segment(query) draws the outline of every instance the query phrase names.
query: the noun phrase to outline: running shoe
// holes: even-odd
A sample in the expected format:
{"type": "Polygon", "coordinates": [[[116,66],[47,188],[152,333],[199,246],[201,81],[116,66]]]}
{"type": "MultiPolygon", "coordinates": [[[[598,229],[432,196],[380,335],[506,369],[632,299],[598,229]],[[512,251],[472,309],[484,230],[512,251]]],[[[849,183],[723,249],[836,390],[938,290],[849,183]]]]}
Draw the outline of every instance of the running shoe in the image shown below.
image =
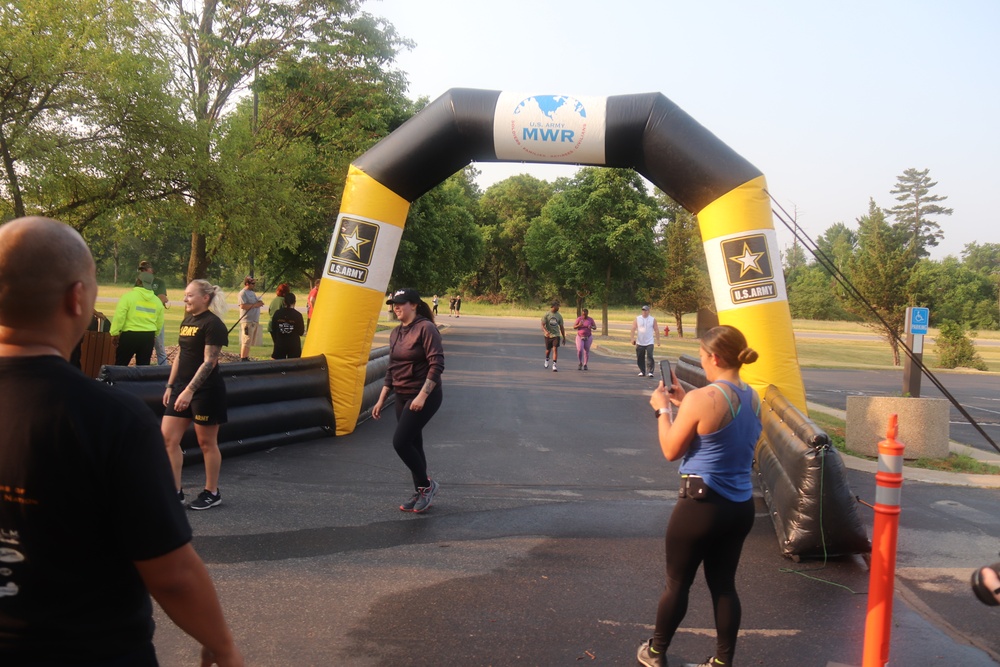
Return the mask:
{"type": "Polygon", "coordinates": [[[578,371],[581,371],[583,369],[583,365],[584,364],[580,363],[578,365],[578,371]]]}
{"type": "Polygon", "coordinates": [[[725,667],[726,663],[719,661],[714,657],[706,658],[706,661],[697,665],[692,665],[689,667],[725,667]]]}
{"type": "Polygon", "coordinates": [[[413,511],[420,497],[420,492],[416,490],[409,500],[400,505],[399,509],[402,511],[413,511]]]}
{"type": "Polygon", "coordinates": [[[552,367],[553,372],[557,372],[556,362],[553,362],[552,367]]]}
{"type": "Polygon", "coordinates": [[[184,504],[185,496],[183,490],[178,490],[177,494],[179,502],[183,505],[184,504]]]}
{"type": "Polygon", "coordinates": [[[653,377],[653,373],[651,372],[649,372],[648,375],[649,378],[652,378],[653,377]]]}
{"type": "Polygon", "coordinates": [[[640,377],[644,377],[645,375],[646,374],[642,371],[641,371],[637,374],[639,378],[640,377]]]}
{"type": "Polygon", "coordinates": [[[434,497],[439,487],[438,483],[432,479],[430,486],[418,489],[419,497],[412,510],[414,513],[421,513],[427,510],[431,505],[434,497]]]}
{"type": "Polygon", "coordinates": [[[192,510],[206,510],[218,505],[221,504],[221,491],[214,494],[205,489],[199,495],[188,507],[192,510]]]}
{"type": "Polygon", "coordinates": [[[652,638],[650,638],[639,647],[637,654],[638,664],[644,667],[668,667],[668,663],[666,655],[662,653],[652,653],[652,638]]]}
{"type": "Polygon", "coordinates": [[[549,365],[549,358],[546,358],[544,362],[544,368],[546,368],[547,369],[549,365]]]}
{"type": "Polygon", "coordinates": [[[583,365],[583,370],[585,371],[589,370],[586,364],[583,365]]]}

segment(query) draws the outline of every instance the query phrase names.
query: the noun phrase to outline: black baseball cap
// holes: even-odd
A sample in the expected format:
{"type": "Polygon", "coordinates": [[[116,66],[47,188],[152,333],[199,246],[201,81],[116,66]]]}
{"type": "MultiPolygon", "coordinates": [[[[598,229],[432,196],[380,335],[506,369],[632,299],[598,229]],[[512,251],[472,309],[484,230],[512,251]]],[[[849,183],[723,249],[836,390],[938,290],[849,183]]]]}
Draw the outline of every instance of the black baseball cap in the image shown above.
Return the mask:
{"type": "Polygon", "coordinates": [[[420,295],[415,289],[409,288],[401,288],[403,289],[396,290],[386,302],[387,305],[407,303],[413,303],[415,304],[421,301],[420,295]]]}

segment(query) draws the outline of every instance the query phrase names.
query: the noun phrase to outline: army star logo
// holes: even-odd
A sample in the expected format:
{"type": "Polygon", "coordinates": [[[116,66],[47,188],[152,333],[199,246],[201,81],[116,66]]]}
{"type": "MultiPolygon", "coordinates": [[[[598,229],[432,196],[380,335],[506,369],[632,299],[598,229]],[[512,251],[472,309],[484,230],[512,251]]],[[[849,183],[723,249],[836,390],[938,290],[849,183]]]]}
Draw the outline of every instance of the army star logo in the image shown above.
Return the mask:
{"type": "Polygon", "coordinates": [[[349,234],[341,233],[341,237],[343,241],[341,253],[351,251],[360,261],[361,257],[360,249],[363,244],[371,243],[370,239],[365,239],[358,236],[358,228],[354,227],[349,234]]]}
{"type": "Polygon", "coordinates": [[[721,244],[721,249],[729,285],[734,286],[762,280],[774,279],[773,272],[767,245],[767,240],[763,234],[751,234],[724,240],[721,244]]]}
{"type": "Polygon", "coordinates": [[[751,251],[747,243],[743,243],[743,254],[738,256],[730,257],[728,259],[741,265],[740,274],[741,279],[748,271],[753,270],[761,274],[762,272],[758,264],[758,259],[764,253],[755,253],[751,251]]]}

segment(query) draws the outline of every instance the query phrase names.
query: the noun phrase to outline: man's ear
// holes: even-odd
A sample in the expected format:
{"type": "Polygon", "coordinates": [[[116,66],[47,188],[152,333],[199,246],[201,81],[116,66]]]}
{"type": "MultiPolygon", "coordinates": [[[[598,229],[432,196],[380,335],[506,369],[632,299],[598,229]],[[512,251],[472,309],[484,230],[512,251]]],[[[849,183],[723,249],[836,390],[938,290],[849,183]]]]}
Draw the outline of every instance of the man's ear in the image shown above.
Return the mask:
{"type": "Polygon", "coordinates": [[[86,312],[85,295],[85,288],[82,281],[78,281],[67,287],[64,303],[67,313],[75,317],[80,317],[86,312]]]}

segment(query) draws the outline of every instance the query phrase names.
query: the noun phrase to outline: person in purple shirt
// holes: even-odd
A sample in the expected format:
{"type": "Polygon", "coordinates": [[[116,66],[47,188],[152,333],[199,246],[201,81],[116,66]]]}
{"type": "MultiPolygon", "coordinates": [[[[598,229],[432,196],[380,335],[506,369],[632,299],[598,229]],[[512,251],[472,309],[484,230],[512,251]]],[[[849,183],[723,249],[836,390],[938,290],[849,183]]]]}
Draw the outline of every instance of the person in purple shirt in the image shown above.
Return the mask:
{"type": "Polygon", "coordinates": [[[577,331],[576,344],[578,355],[578,370],[588,370],[589,355],[592,341],[592,333],[597,327],[596,323],[589,315],[589,309],[583,308],[581,317],[578,317],[573,327],[577,331]]]}
{"type": "Polygon", "coordinates": [[[394,449],[411,472],[415,493],[400,506],[400,510],[422,513],[430,507],[439,485],[428,477],[422,430],[440,407],[442,402],[441,375],[444,369],[444,356],[441,337],[430,308],[415,289],[406,288],[395,291],[386,303],[391,305],[400,325],[390,333],[390,360],[381,394],[372,411],[372,417],[379,420],[385,400],[391,391],[396,393],[395,408],[397,424],[393,439],[394,449]]]}
{"type": "Polygon", "coordinates": [[[658,420],[658,439],[663,454],[670,462],[682,458],[680,494],[666,529],[666,585],[659,602],[653,637],[639,647],[637,656],[640,666],[661,667],[667,665],[666,652],[687,610],[689,589],[702,562],[713,604],[717,638],[715,654],[698,667],[731,666],[741,619],[741,603],[734,584],[743,544],[754,523],[751,470],[755,447],[762,430],[759,414],[760,402],[756,392],[739,378],[741,365],[757,361],[758,353],[748,346],[744,335],[732,326],[719,326],[708,331],[701,339],[700,360],[709,384],[686,393],[671,374],[669,389],[661,381],[649,400],[658,420]],[[672,419],[671,405],[679,406],[676,419],[672,419]]]}

